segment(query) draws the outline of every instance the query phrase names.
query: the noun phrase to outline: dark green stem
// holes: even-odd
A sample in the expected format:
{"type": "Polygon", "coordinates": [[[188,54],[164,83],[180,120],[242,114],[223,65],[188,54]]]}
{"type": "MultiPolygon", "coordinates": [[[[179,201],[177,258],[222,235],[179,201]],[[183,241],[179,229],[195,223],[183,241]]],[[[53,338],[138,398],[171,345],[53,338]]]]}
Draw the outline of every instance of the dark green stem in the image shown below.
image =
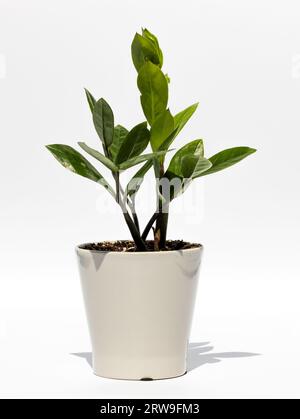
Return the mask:
{"type": "Polygon", "coordinates": [[[129,229],[136,246],[139,251],[146,251],[147,249],[146,245],[143,239],[141,238],[139,228],[138,220],[134,210],[132,210],[133,206],[131,205],[132,214],[134,221],[132,219],[129,214],[127,210],[126,205],[123,201],[123,198],[120,199],[120,193],[123,194],[123,190],[120,184],[119,172],[113,174],[116,184],[116,202],[118,203],[122,210],[124,218],[129,229]]]}
{"type": "Polygon", "coordinates": [[[157,220],[159,213],[156,211],[152,216],[146,226],[143,232],[142,237],[143,240],[146,240],[149,233],[155,221],[157,220]]]}
{"type": "MultiPolygon", "coordinates": [[[[158,216],[156,220],[156,225],[154,231],[154,240],[159,250],[166,248],[167,235],[167,231],[169,211],[169,202],[163,202],[163,194],[164,192],[161,184],[158,189],[157,199],[158,201],[158,216]]],[[[164,166],[163,159],[160,163],[160,165],[155,168],[156,176],[161,180],[164,175],[164,166]]]]}
{"type": "Polygon", "coordinates": [[[131,212],[133,220],[135,224],[138,231],[140,232],[139,222],[138,217],[136,213],[135,207],[135,203],[134,199],[130,200],[130,199],[127,195],[125,201],[125,193],[121,185],[120,186],[120,193],[121,193],[126,205],[126,202],[131,212]]]}
{"type": "Polygon", "coordinates": [[[116,200],[119,205],[120,202],[120,177],[119,172],[116,172],[115,176],[116,188],[116,200]]]}
{"type": "Polygon", "coordinates": [[[135,224],[138,231],[140,232],[140,230],[138,218],[135,212],[133,214],[133,219],[135,224]]]}
{"type": "Polygon", "coordinates": [[[147,249],[146,245],[144,241],[141,237],[139,232],[135,224],[130,216],[127,211],[127,208],[123,205],[122,200],[121,200],[119,204],[122,210],[124,218],[126,222],[136,246],[139,251],[147,251],[147,249]]]}
{"type": "MultiPolygon", "coordinates": [[[[146,245],[143,239],[141,238],[138,225],[138,220],[134,210],[132,215],[134,219],[134,222],[128,213],[126,206],[123,201],[123,199],[120,199],[120,193],[123,194],[122,188],[120,184],[119,172],[115,173],[112,173],[116,183],[116,202],[118,203],[122,210],[124,218],[129,229],[138,251],[147,251],[146,245]]],[[[104,153],[106,157],[110,157],[109,151],[105,144],[103,144],[104,153]]],[[[131,208],[132,211],[132,205],[131,208]]]]}
{"type": "Polygon", "coordinates": [[[167,235],[168,220],[169,214],[169,204],[162,204],[160,200],[158,217],[157,217],[154,235],[157,238],[159,249],[163,249],[166,247],[167,235]]]}

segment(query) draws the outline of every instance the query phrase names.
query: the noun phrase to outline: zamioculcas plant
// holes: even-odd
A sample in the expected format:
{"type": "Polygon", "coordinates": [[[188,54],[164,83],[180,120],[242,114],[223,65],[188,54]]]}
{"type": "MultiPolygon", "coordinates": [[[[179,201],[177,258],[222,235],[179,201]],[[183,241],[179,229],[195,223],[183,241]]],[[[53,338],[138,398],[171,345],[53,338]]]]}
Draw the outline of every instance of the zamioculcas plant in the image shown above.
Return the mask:
{"type": "Polygon", "coordinates": [[[171,202],[182,194],[193,181],[230,167],[256,151],[252,148],[243,146],[224,150],[208,158],[204,156],[204,147],[202,139],[195,139],[174,152],[174,141],[197,109],[197,102],[174,115],[168,107],[168,101],[170,78],[162,71],[163,55],[156,37],[145,28],[141,34],[136,34],[131,45],[132,60],[137,73],[137,85],[140,95],[140,100],[145,119],[131,129],[116,124],[112,109],[103,98],[98,100],[86,89],[86,95],[95,128],[100,140],[101,148],[96,150],[83,142],[78,143],[79,147],[94,159],[93,165],[80,152],[67,145],[57,144],[47,145],[48,149],[64,167],[103,186],[120,207],[133,239],[129,241],[90,243],[77,246],[80,275],[93,349],[93,368],[96,375],[106,377],[128,379],[152,379],[176,377],[186,373],[187,346],[198,280],[198,275],[202,252],[202,245],[167,239],[168,215],[171,202]],[[149,169],[153,170],[156,195],[155,212],[142,230],[136,211],[136,196],[149,169]],[[126,186],[121,176],[124,171],[139,165],[138,170],[126,186]],[[94,165],[100,163],[110,170],[112,180],[110,185],[94,165]],[[151,230],[155,233],[152,240],[146,240],[151,230]],[[148,146],[152,151],[145,152],[148,146]]]}
{"type": "Polygon", "coordinates": [[[169,208],[171,201],[184,192],[189,184],[196,179],[230,167],[256,151],[252,148],[243,146],[226,149],[208,158],[204,156],[204,145],[202,139],[197,139],[186,144],[175,153],[167,167],[165,163],[166,155],[178,135],[197,109],[198,102],[175,114],[168,108],[169,85],[171,79],[162,71],[163,61],[163,55],[156,37],[146,29],[142,29],[142,34],[136,34],[131,45],[131,51],[133,63],[137,72],[137,86],[140,93],[140,101],[146,119],[128,131],[123,125],[115,125],[115,120],[113,112],[109,104],[102,98],[97,101],[89,91],[85,90],[87,99],[92,115],[94,125],[101,142],[103,152],[93,149],[83,142],[77,143],[83,150],[111,171],[114,182],[114,187],[109,184],[95,167],[80,153],[68,145],[56,144],[48,145],[47,148],[62,165],[73,172],[90,179],[104,186],[120,206],[129,229],[136,246],[136,251],[147,251],[146,239],[150,230],[154,227],[155,250],[165,250],[167,245],[167,231],[169,208]],[[157,196],[157,204],[155,212],[142,232],[135,209],[135,200],[137,192],[147,171],[153,167],[156,180],[157,196]],[[134,166],[144,163],[124,189],[121,185],[121,176],[124,171],[134,166]],[[153,152],[142,154],[149,145],[153,152]]]}

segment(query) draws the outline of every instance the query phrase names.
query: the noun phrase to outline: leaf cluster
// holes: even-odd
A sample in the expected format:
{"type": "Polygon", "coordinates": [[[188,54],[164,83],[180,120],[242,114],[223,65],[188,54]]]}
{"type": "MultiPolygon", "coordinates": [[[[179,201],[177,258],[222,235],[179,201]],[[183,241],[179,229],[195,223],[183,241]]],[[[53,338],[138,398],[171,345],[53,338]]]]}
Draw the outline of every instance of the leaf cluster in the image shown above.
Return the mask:
{"type": "Polygon", "coordinates": [[[193,115],[198,107],[198,103],[193,104],[178,113],[173,114],[168,106],[170,77],[162,71],[163,61],[163,54],[156,36],[146,29],[142,29],[141,34],[136,33],[132,42],[131,49],[132,60],[137,73],[137,86],[140,93],[140,100],[145,120],[129,130],[123,126],[115,123],[113,110],[106,100],[102,98],[98,100],[86,89],[86,96],[92,115],[92,120],[103,150],[92,148],[84,142],[78,142],[79,147],[87,154],[110,170],[115,182],[115,187],[111,186],[95,166],[76,150],[68,145],[60,144],[53,144],[46,146],[53,155],[64,167],[77,174],[103,185],[116,200],[121,207],[126,221],[138,248],[144,250],[145,231],[141,234],[135,208],[135,196],[148,170],[153,166],[156,179],[165,180],[171,182],[175,179],[179,180],[175,189],[167,196],[159,189],[157,194],[159,202],[169,203],[185,191],[187,186],[195,179],[223,170],[237,163],[256,151],[252,148],[244,146],[235,147],[221,151],[210,157],[205,157],[204,144],[202,139],[196,139],[187,143],[176,152],[165,169],[165,157],[176,138],[193,115]],[[123,191],[120,181],[120,174],[124,171],[144,162],[123,191]],[[148,146],[152,147],[150,152],[144,153],[148,146]]]}

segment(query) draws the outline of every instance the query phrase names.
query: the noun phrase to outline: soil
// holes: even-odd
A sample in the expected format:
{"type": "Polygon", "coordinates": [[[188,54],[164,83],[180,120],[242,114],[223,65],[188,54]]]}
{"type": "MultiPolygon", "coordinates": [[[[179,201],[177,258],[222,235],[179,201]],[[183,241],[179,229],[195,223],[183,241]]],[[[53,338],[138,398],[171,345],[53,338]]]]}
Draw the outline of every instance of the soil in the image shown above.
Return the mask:
{"type": "MultiPolygon", "coordinates": [[[[118,241],[107,241],[95,243],[90,243],[84,244],[79,247],[82,249],[100,251],[123,252],[137,252],[135,245],[133,241],[125,240],[120,240],[118,241]]],[[[168,240],[166,246],[166,248],[161,250],[162,251],[182,250],[196,248],[202,246],[199,244],[186,242],[182,240],[168,240]]],[[[154,251],[154,240],[150,240],[145,242],[149,251],[154,251]]]]}

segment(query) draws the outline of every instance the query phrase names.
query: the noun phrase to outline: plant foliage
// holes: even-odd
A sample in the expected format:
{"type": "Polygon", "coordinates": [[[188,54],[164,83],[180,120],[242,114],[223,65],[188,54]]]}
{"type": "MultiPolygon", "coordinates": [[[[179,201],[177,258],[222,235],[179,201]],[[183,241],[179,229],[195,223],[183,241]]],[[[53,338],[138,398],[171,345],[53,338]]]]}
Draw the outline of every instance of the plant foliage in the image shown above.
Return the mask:
{"type": "Polygon", "coordinates": [[[115,118],[111,107],[103,97],[98,100],[85,88],[85,92],[95,129],[99,137],[102,151],[93,149],[84,142],[77,143],[83,151],[106,167],[111,172],[115,187],[111,186],[94,166],[81,154],[70,146],[62,144],[54,144],[45,146],[61,164],[70,171],[94,181],[104,186],[120,206],[138,251],[147,251],[147,244],[146,239],[149,232],[153,227],[156,250],[165,250],[169,208],[171,201],[184,192],[193,180],[225,169],[239,162],[257,150],[246,146],[232,148],[221,151],[209,158],[205,157],[203,139],[197,139],[186,144],[175,152],[166,169],[165,164],[166,153],[170,151],[170,147],[178,135],[196,111],[198,103],[194,104],[174,115],[168,107],[170,77],[162,71],[163,61],[163,54],[156,36],[146,29],[142,29],[142,33],[134,36],[131,47],[132,60],[137,73],[137,86],[140,93],[140,100],[145,120],[129,130],[121,125],[115,125],[115,118]],[[155,212],[147,224],[143,232],[141,232],[135,208],[135,197],[143,181],[145,174],[153,167],[156,180],[157,196],[157,206],[155,212]],[[122,171],[143,163],[124,190],[121,185],[120,178],[122,171]],[[177,185],[168,188],[162,187],[162,184],[170,185],[175,179],[177,185]],[[148,146],[153,150],[144,154],[148,146]]]}

